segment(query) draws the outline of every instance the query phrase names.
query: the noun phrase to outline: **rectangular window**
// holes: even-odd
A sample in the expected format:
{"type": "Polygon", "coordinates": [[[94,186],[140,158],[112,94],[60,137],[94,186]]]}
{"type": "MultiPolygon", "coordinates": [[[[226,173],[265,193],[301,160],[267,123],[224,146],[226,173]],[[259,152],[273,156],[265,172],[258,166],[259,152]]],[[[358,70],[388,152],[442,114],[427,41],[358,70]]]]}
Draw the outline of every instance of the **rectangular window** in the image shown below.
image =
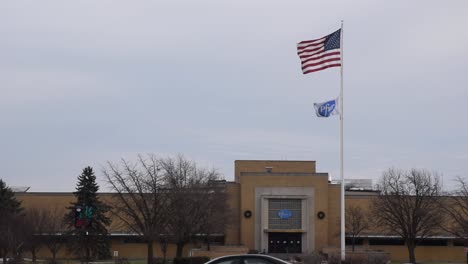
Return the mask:
{"type": "Polygon", "coordinates": [[[301,213],[302,205],[302,199],[269,199],[268,202],[268,229],[302,229],[302,211],[301,213]]]}
{"type": "Polygon", "coordinates": [[[123,238],[123,242],[124,244],[131,243],[146,243],[146,242],[142,237],[138,236],[128,236],[123,238]]]}
{"type": "MultiPolygon", "coordinates": [[[[360,238],[355,238],[355,245],[363,245],[364,243],[364,239],[360,238]]],[[[346,237],[345,240],[346,245],[350,245],[348,246],[352,245],[352,238],[348,237],[346,237]]]]}
{"type": "Polygon", "coordinates": [[[396,239],[390,238],[372,238],[374,239],[369,239],[369,245],[405,245],[405,244],[404,240],[395,238],[396,239]]]}
{"type": "Polygon", "coordinates": [[[445,239],[423,239],[416,241],[416,242],[418,246],[446,246],[448,245],[448,241],[445,239]]]}

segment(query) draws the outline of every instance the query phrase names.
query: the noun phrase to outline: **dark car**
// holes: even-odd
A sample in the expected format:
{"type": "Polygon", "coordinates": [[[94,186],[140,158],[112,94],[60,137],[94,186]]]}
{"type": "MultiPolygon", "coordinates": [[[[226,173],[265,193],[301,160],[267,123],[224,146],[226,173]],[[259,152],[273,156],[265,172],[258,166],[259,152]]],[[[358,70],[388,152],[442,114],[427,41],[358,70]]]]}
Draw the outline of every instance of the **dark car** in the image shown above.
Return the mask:
{"type": "Polygon", "coordinates": [[[244,254],[242,255],[233,255],[216,258],[205,263],[206,264],[292,264],[288,262],[271,256],[259,254],[244,254]]]}

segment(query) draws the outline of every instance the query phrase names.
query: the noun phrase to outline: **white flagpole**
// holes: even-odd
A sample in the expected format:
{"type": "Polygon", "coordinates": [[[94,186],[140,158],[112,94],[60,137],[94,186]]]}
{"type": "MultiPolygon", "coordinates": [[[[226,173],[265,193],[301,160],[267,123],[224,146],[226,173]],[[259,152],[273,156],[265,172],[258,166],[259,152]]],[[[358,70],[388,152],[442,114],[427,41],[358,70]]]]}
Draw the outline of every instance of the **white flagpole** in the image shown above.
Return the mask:
{"type": "Polygon", "coordinates": [[[340,203],[341,211],[341,260],[344,261],[345,259],[345,217],[345,199],[344,176],[343,145],[343,119],[344,114],[343,107],[343,71],[344,65],[343,42],[344,44],[343,37],[343,20],[341,20],[340,44],[340,53],[341,57],[340,84],[340,163],[341,185],[341,205],[340,203]]]}

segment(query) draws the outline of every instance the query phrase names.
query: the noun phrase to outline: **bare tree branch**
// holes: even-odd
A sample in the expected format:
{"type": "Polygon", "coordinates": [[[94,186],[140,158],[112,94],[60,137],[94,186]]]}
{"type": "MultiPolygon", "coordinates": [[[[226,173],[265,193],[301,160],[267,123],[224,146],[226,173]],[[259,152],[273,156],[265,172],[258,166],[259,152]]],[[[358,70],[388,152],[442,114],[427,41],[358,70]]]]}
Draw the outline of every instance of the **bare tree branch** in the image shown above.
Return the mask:
{"type": "Polygon", "coordinates": [[[408,249],[410,262],[415,264],[415,257],[414,250],[418,242],[435,232],[442,221],[442,215],[438,205],[440,197],[441,186],[437,175],[424,170],[413,169],[409,171],[390,169],[383,174],[378,187],[380,191],[380,195],[372,201],[372,209],[373,215],[377,224],[386,228],[388,232],[392,232],[402,237],[405,241],[408,249]]]}
{"type": "Polygon", "coordinates": [[[159,240],[160,235],[164,229],[166,220],[164,217],[165,207],[165,194],[161,181],[162,177],[158,171],[158,161],[154,155],[148,155],[147,159],[140,155],[136,163],[132,163],[123,159],[119,165],[108,162],[106,167],[103,171],[111,188],[115,193],[112,200],[112,214],[120,220],[124,228],[142,236],[147,242],[147,247],[148,251],[147,258],[147,264],[153,263],[153,243],[159,240]]]}
{"type": "Polygon", "coordinates": [[[441,201],[440,206],[444,212],[445,218],[444,225],[441,226],[443,230],[447,231],[455,236],[463,242],[465,246],[468,246],[468,180],[464,178],[457,177],[458,188],[443,200],[441,201]]]}
{"type": "Polygon", "coordinates": [[[346,215],[345,228],[347,232],[347,236],[348,235],[351,237],[352,241],[352,250],[354,253],[355,247],[355,241],[363,231],[369,228],[369,223],[367,219],[367,216],[363,210],[360,206],[355,206],[351,205],[351,206],[346,207],[346,215]]]}

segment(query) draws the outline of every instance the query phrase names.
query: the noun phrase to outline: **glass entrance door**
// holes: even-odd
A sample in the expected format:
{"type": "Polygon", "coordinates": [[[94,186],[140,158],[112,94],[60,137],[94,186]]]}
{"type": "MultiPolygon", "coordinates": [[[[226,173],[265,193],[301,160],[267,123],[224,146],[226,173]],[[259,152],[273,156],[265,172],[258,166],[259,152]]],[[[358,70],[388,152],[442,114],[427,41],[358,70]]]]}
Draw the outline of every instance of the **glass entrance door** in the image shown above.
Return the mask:
{"type": "Polygon", "coordinates": [[[273,232],[269,232],[268,235],[269,244],[268,249],[269,253],[301,253],[302,243],[302,233],[293,233],[273,232]]]}

